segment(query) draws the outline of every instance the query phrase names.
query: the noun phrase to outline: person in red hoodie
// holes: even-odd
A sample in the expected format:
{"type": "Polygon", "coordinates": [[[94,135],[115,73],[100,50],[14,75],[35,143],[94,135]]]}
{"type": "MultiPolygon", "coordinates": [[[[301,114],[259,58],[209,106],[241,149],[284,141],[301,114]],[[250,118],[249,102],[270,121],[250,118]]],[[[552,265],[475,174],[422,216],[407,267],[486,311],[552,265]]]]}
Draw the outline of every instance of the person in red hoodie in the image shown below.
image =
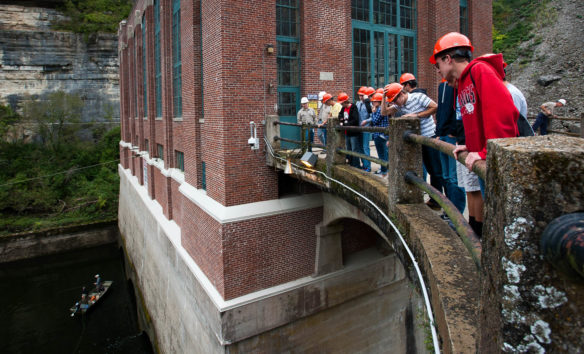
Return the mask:
{"type": "MultiPolygon", "coordinates": [[[[513,102],[512,97],[502,81],[504,75],[502,54],[497,54],[472,60],[473,46],[467,37],[457,32],[452,32],[443,36],[436,42],[430,62],[435,65],[440,75],[452,86],[457,90],[457,98],[460,106],[466,141],[466,145],[457,146],[453,153],[456,157],[458,152],[470,151],[464,163],[470,171],[475,162],[482,159],[486,159],[487,151],[487,141],[491,139],[513,137],[518,136],[517,121],[519,113],[513,102]]],[[[482,180],[481,186],[485,185],[482,180]]]]}

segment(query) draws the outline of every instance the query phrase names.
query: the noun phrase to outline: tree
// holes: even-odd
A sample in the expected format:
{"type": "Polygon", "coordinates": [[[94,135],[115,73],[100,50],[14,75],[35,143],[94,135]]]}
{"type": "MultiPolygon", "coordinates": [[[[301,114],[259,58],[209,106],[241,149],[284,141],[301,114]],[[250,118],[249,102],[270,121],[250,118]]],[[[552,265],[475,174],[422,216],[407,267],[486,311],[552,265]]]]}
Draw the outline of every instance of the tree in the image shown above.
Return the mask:
{"type": "Polygon", "coordinates": [[[21,117],[15,112],[14,112],[10,106],[0,105],[0,137],[1,141],[5,142],[10,141],[14,141],[16,138],[15,130],[17,125],[20,121],[21,117]]]}
{"type": "Polygon", "coordinates": [[[39,138],[44,145],[54,151],[58,151],[66,144],[70,145],[78,141],[76,134],[81,127],[81,115],[84,103],[79,95],[67,93],[63,91],[56,91],[48,95],[46,99],[42,100],[31,100],[25,103],[24,108],[24,115],[28,122],[32,124],[36,129],[39,138]]]}

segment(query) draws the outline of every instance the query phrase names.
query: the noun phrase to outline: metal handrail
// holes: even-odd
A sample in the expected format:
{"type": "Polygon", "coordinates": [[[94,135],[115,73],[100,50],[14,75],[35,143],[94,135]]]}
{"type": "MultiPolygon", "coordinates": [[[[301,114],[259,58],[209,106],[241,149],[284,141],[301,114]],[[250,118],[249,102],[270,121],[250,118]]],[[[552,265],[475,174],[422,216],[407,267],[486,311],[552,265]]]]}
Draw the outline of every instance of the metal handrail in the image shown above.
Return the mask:
{"type": "MultiPolygon", "coordinates": [[[[275,136],[274,139],[276,141],[280,141],[287,142],[302,146],[304,144],[306,144],[306,142],[284,138],[277,136],[275,136]]],[[[311,146],[314,147],[326,149],[326,146],[319,144],[312,143],[311,146]]]]}
{"type": "Polygon", "coordinates": [[[362,132],[375,132],[389,134],[388,129],[387,127],[362,126],[343,126],[339,125],[334,127],[335,130],[340,131],[362,132]]]}
{"type": "MultiPolygon", "coordinates": [[[[453,151],[456,146],[437,139],[423,136],[409,132],[404,133],[404,139],[407,141],[426,146],[440,151],[454,158],[453,151]]],[[[484,180],[486,180],[486,160],[479,160],[474,163],[472,170],[474,172],[480,177],[484,180]]],[[[458,153],[458,161],[464,165],[468,152],[466,151],[464,152],[458,153]]]]}
{"type": "Polygon", "coordinates": [[[481,261],[480,261],[482,249],[480,240],[466,220],[453,203],[445,196],[432,186],[427,183],[422,179],[412,172],[407,172],[405,176],[406,181],[414,185],[426,193],[442,207],[445,213],[450,219],[454,225],[457,233],[465,246],[470,253],[473,260],[478,270],[480,270],[481,265],[481,261]]]}
{"type": "Polygon", "coordinates": [[[385,161],[378,158],[377,158],[363,154],[339,148],[338,147],[335,151],[342,154],[360,158],[368,160],[375,163],[379,164],[380,166],[387,167],[389,166],[389,163],[385,161]]]}

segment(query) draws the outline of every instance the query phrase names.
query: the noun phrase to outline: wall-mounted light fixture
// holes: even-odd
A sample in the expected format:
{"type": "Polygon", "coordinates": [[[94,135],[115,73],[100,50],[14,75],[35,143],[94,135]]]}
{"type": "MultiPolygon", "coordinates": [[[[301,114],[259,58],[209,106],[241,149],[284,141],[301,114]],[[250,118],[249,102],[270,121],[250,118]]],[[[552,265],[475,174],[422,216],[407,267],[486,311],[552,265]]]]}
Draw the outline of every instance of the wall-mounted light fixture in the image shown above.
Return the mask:
{"type": "Polygon", "coordinates": [[[266,44],[266,50],[267,54],[273,54],[274,52],[274,46],[271,44],[266,44]]]}
{"type": "Polygon", "coordinates": [[[305,166],[309,168],[313,168],[316,164],[317,160],[317,156],[311,152],[308,152],[308,151],[302,156],[301,161],[305,166]]]}
{"type": "Polygon", "coordinates": [[[258,150],[259,148],[259,140],[257,137],[257,129],[256,125],[252,120],[250,123],[250,137],[248,140],[248,145],[250,146],[251,150],[258,150]]]}

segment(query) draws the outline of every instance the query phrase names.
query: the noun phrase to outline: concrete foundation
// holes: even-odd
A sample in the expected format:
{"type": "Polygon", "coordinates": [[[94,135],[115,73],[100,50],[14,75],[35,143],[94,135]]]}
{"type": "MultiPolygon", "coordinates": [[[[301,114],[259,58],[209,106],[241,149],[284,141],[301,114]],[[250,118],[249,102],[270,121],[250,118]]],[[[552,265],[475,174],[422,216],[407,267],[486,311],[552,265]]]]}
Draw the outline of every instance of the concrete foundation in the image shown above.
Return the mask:
{"type": "Polygon", "coordinates": [[[182,246],[180,240],[180,227],[163,217],[161,205],[149,198],[147,192],[129,172],[120,167],[120,190],[119,227],[122,241],[128,260],[129,275],[140,292],[146,312],[143,317],[150,329],[150,337],[161,353],[193,353],[317,351],[322,352],[425,352],[424,333],[425,314],[419,297],[405,276],[405,270],[394,253],[384,256],[372,249],[368,249],[343,260],[343,269],[318,276],[303,278],[226,301],[222,298],[182,246]]]}

